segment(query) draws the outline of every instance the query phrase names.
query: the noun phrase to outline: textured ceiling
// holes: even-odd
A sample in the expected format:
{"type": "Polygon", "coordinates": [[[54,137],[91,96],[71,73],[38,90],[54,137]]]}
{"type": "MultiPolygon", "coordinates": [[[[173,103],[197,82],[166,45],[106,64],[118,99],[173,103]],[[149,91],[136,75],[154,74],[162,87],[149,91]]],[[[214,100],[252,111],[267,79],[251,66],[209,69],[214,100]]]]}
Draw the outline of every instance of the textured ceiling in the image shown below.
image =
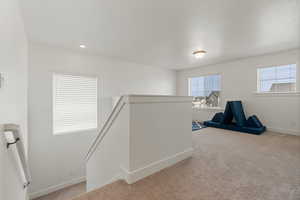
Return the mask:
{"type": "Polygon", "coordinates": [[[87,47],[84,51],[117,58],[158,67],[174,69],[181,69],[210,64],[239,58],[296,48],[300,47],[300,0],[75,0],[21,0],[25,19],[26,30],[31,41],[78,50],[79,44],[84,43],[87,47]],[[192,52],[198,49],[204,49],[209,53],[202,59],[193,59],[192,52]]]}

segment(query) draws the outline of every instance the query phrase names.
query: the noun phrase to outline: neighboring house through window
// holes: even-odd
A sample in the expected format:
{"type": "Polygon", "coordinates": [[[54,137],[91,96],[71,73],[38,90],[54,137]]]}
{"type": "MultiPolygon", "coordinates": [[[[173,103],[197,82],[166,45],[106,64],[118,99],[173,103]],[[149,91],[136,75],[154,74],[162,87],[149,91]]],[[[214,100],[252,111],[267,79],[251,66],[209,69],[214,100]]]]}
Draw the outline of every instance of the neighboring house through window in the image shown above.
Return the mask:
{"type": "Polygon", "coordinates": [[[217,75],[211,75],[195,77],[189,78],[189,95],[194,97],[193,102],[193,107],[198,108],[215,107],[219,107],[220,100],[221,82],[221,75],[215,74],[217,75]]]}
{"type": "Polygon", "coordinates": [[[270,93],[283,92],[295,92],[296,90],[296,64],[287,64],[289,65],[285,65],[277,66],[260,68],[257,70],[258,78],[258,83],[257,88],[259,93],[272,92],[270,93]]]}
{"type": "Polygon", "coordinates": [[[97,89],[97,78],[92,77],[78,76],[59,74],[53,74],[53,133],[58,134],[81,131],[86,130],[93,129],[97,129],[97,104],[98,100],[97,89]]]}

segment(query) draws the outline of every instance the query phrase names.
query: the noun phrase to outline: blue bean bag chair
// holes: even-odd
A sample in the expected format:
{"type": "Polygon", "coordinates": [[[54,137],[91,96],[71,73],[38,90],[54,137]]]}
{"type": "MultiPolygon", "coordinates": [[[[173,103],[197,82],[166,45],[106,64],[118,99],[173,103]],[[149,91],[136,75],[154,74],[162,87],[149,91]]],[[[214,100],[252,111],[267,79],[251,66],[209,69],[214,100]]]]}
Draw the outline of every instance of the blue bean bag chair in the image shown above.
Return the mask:
{"type": "Polygon", "coordinates": [[[226,129],[236,131],[254,134],[258,135],[263,133],[266,129],[266,128],[260,121],[256,115],[252,115],[247,120],[246,118],[241,101],[229,101],[226,105],[224,113],[216,113],[212,120],[203,122],[205,126],[226,129]]]}

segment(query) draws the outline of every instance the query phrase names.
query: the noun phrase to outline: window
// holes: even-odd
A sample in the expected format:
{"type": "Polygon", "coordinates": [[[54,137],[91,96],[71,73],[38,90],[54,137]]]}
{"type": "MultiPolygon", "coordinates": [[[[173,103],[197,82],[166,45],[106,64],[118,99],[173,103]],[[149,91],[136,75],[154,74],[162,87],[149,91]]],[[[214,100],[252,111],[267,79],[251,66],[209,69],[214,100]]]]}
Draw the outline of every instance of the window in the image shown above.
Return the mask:
{"type": "Polygon", "coordinates": [[[260,68],[258,70],[258,92],[295,92],[296,90],[296,64],[290,64],[288,65],[276,66],[272,67],[260,68]]]}
{"type": "Polygon", "coordinates": [[[197,108],[214,107],[219,107],[220,98],[221,82],[221,75],[208,75],[210,76],[206,76],[194,77],[189,79],[189,95],[194,97],[193,103],[193,107],[197,108]]]}
{"type": "Polygon", "coordinates": [[[56,134],[62,134],[62,133],[79,131],[91,129],[96,129],[97,127],[97,78],[89,77],[68,75],[58,74],[54,74],[53,77],[53,133],[56,134]]]}

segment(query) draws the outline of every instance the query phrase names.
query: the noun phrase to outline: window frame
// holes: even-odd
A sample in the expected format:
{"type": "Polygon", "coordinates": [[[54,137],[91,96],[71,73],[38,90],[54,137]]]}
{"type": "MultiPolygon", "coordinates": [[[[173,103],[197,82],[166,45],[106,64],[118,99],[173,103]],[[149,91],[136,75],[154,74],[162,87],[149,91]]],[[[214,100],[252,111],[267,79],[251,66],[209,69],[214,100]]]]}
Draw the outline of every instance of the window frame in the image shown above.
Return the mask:
{"type": "Polygon", "coordinates": [[[195,97],[191,95],[191,79],[194,78],[209,76],[219,75],[220,77],[220,88],[219,105],[216,107],[207,107],[209,106],[205,107],[198,108],[196,109],[211,110],[221,110],[222,100],[223,83],[223,77],[222,79],[223,74],[218,72],[214,73],[209,73],[199,74],[192,76],[188,77],[187,82],[188,80],[188,96],[195,97]]]}
{"type": "Polygon", "coordinates": [[[275,94],[273,95],[279,94],[277,95],[284,94],[290,95],[288,94],[296,94],[300,93],[298,91],[298,67],[297,62],[294,63],[289,63],[274,65],[265,66],[261,67],[257,67],[256,70],[257,75],[256,90],[255,94],[268,94],[266,95],[275,94]],[[295,91],[279,92],[273,92],[269,91],[269,92],[260,91],[260,86],[261,83],[259,70],[261,69],[268,68],[275,68],[283,66],[287,66],[288,65],[296,65],[295,74],[296,72],[295,81],[295,91]]]}
{"type": "Polygon", "coordinates": [[[101,79],[98,76],[80,73],[75,73],[57,72],[52,72],[51,76],[52,82],[52,99],[51,106],[52,110],[51,115],[52,113],[52,124],[51,122],[52,133],[54,136],[58,136],[63,135],[76,133],[91,132],[97,131],[99,128],[99,122],[100,118],[101,118],[99,114],[99,110],[102,106],[103,105],[99,103],[100,96],[101,94],[100,93],[102,90],[102,88],[99,88],[99,83],[101,83],[101,79]],[[55,97],[54,93],[56,88],[55,85],[54,75],[60,75],[85,77],[88,78],[92,78],[96,79],[96,99],[97,97],[96,106],[96,127],[94,128],[86,128],[75,130],[64,131],[56,132],[54,130],[54,119],[55,101],[55,97]]]}

